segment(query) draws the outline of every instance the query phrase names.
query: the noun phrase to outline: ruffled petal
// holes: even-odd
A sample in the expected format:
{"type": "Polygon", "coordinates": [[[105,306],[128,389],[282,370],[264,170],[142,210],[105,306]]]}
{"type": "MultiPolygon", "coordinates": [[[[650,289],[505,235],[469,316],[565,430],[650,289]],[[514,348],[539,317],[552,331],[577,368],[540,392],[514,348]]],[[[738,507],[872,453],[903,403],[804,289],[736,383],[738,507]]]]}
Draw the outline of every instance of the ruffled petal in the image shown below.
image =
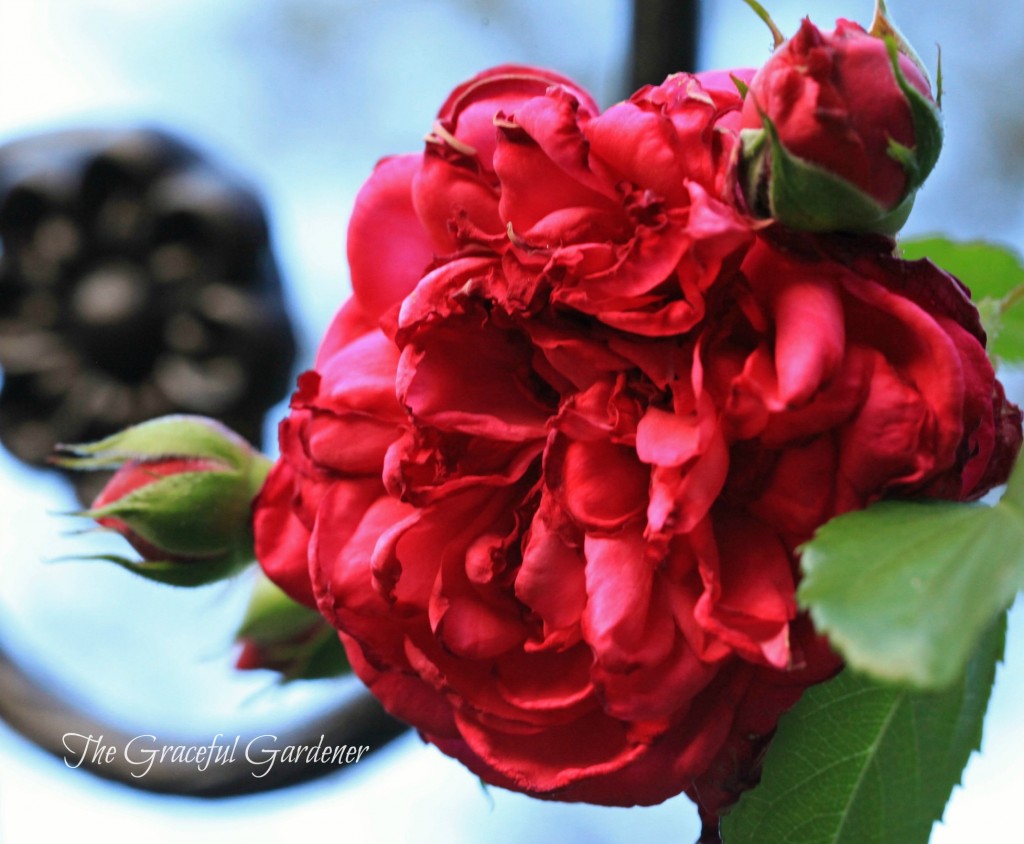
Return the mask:
{"type": "Polygon", "coordinates": [[[414,287],[433,259],[434,247],[430,237],[420,221],[412,202],[412,183],[421,166],[421,157],[416,154],[382,159],[358,194],[349,225],[347,239],[347,253],[354,295],[368,319],[377,319],[401,301],[414,287]]]}

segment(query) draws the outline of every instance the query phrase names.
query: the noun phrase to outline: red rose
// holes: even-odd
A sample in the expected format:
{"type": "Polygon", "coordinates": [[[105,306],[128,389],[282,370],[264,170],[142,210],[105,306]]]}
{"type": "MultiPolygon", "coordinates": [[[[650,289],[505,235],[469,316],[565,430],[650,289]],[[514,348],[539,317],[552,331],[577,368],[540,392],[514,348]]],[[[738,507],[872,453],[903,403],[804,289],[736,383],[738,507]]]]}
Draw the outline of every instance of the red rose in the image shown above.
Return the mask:
{"type": "MultiPolygon", "coordinates": [[[[852,209],[829,206],[854,203],[850,196],[834,194],[827,178],[842,180],[875,205],[880,216],[896,211],[928,175],[938,156],[941,131],[926,75],[906,54],[898,53],[895,59],[904,80],[898,82],[886,40],[864,31],[858,24],[840,19],[832,33],[823,33],[805,18],[798,33],[779,48],[753,78],[742,112],[742,127],[759,139],[764,117],[771,123],[784,151],[801,165],[810,165],[809,176],[823,171],[828,176],[813,190],[822,192],[820,209],[809,200],[807,174],[797,180],[791,172],[771,172],[780,162],[759,163],[762,155],[771,158],[771,143],[760,140],[745,147],[752,184],[748,185],[748,197],[755,208],[764,196],[771,195],[770,215],[798,228],[829,230],[846,228],[883,230],[885,225],[856,218],[852,209]],[[804,215],[826,217],[821,222],[801,219],[804,215]],[[781,187],[772,182],[789,179],[793,184],[781,187]]],[[[903,214],[890,230],[898,229],[909,212],[909,201],[903,214]]]]}
{"type": "Polygon", "coordinates": [[[293,595],[315,603],[340,632],[353,668],[388,709],[489,782],[547,798],[624,805],[657,803],[685,789],[711,817],[757,779],[757,757],[782,712],[839,664],[795,606],[796,547],[828,518],[890,494],[971,498],[1004,479],[1020,442],[1020,413],[1006,403],[985,356],[976,314],[957,282],[928,263],[909,264],[891,257],[892,241],[797,237],[754,225],[729,204],[739,98],[716,77],[676,76],[601,114],[565,80],[500,68],[456,89],[421,157],[390,159],[378,167],[359,198],[349,237],[355,294],[326,338],[313,372],[304,375],[282,432],[282,454],[256,506],[257,551],[266,572],[293,595]]]}

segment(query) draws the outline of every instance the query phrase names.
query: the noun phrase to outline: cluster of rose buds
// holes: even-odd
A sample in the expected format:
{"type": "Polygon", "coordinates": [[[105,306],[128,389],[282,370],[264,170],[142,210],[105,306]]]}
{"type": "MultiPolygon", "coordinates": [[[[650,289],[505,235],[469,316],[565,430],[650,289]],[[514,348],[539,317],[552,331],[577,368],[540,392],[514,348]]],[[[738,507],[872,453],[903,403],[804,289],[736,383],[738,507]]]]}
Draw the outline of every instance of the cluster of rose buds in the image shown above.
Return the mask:
{"type": "MultiPolygon", "coordinates": [[[[280,427],[281,452],[252,506],[256,557],[270,580],[337,629],[352,668],[388,710],[489,783],[550,799],[618,805],[653,804],[685,790],[709,824],[759,777],[759,761],[780,717],[810,685],[832,676],[841,663],[795,603],[800,547],[830,518],[890,496],[970,501],[1006,479],[1021,444],[1021,414],[1005,397],[984,351],[985,335],[963,285],[928,261],[901,261],[892,238],[938,154],[941,132],[926,76],[882,12],[869,32],[845,20],[825,34],[808,22],[759,69],[675,75],[602,112],[583,89],[558,74],[522,66],[495,67],[458,86],[442,105],[421,153],[383,159],[358,195],[347,238],[354,295],[338,312],[280,427]]],[[[136,482],[147,464],[129,463],[91,513],[129,536],[144,555],[178,553],[152,525],[131,522],[136,497],[181,472],[193,484],[221,458],[200,449],[162,450],[149,487],[136,482]]],[[[304,620],[277,643],[304,639],[304,620]]]]}

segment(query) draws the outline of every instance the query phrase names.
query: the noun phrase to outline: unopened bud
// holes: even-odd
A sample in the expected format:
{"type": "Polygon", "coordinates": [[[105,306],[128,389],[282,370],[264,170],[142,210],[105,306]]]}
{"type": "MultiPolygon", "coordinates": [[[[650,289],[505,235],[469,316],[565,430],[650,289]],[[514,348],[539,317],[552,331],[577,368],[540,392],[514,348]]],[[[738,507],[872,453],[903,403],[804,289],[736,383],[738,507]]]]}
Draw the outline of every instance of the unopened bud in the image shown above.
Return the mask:
{"type": "Polygon", "coordinates": [[[839,20],[833,33],[823,33],[805,18],[797,34],[782,45],[754,77],[747,91],[742,119],[742,185],[748,206],[755,214],[776,219],[791,228],[810,231],[840,231],[896,233],[909,215],[916,191],[935,166],[942,144],[941,119],[922,66],[885,15],[882,4],[870,33],[851,21],[839,20]]]}
{"type": "Polygon", "coordinates": [[[279,673],[283,681],[326,678],[349,673],[350,667],[337,632],[318,612],[294,601],[268,579],[261,575],[257,581],[244,619],[235,639],[242,647],[235,666],[241,670],[271,670],[279,673]]]}
{"type": "Polygon", "coordinates": [[[169,416],[132,427],[94,444],[59,446],[64,455],[55,462],[72,469],[116,469],[115,473],[84,515],[125,537],[142,560],[103,556],[149,579],[175,585],[196,586],[229,576],[254,560],[250,507],[269,470],[269,461],[241,438],[214,420],[193,416],[169,416]]]}

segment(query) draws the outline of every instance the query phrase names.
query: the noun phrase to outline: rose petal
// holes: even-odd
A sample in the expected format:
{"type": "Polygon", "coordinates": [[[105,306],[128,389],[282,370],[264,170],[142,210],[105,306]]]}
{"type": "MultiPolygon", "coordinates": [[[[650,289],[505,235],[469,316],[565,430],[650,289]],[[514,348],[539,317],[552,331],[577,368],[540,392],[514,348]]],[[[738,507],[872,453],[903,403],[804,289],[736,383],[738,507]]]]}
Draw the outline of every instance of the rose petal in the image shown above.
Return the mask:
{"type": "Polygon", "coordinates": [[[540,507],[532,522],[523,552],[522,562],[516,574],[514,586],[516,597],[542,619],[545,637],[557,630],[565,629],[578,624],[587,601],[584,558],[582,548],[577,544],[567,541],[565,535],[570,529],[564,517],[559,514],[549,494],[545,492],[540,507]]]}
{"type": "Polygon", "coordinates": [[[382,159],[358,194],[349,225],[347,239],[347,253],[355,298],[368,318],[377,319],[411,291],[433,258],[433,245],[413,206],[412,197],[412,181],[420,167],[421,157],[416,154],[382,159]]]}
{"type": "Polygon", "coordinates": [[[325,495],[317,515],[317,522],[310,548],[310,565],[319,608],[324,615],[335,620],[342,629],[351,630],[353,620],[361,615],[367,616],[367,629],[379,629],[381,634],[387,634],[389,625],[380,624],[373,616],[383,616],[390,609],[374,586],[372,557],[378,543],[387,532],[410,518],[412,510],[409,506],[383,495],[380,487],[365,481],[361,483],[338,483],[325,495]]]}
{"type": "Polygon", "coordinates": [[[735,514],[722,513],[716,516],[715,536],[718,546],[717,558],[703,553],[699,562],[706,590],[695,608],[695,618],[748,659],[779,668],[787,667],[790,657],[787,624],[796,616],[792,560],[773,531],[755,520],[735,514]]]}
{"type": "Polygon", "coordinates": [[[497,684],[502,695],[514,706],[531,711],[574,712],[577,716],[594,707],[591,671],[592,653],[584,643],[564,651],[535,653],[512,652],[497,663],[497,684]]]}
{"type": "Polygon", "coordinates": [[[532,350],[524,337],[514,332],[497,330],[471,317],[451,319],[432,327],[430,332],[406,346],[400,360],[397,383],[399,397],[417,420],[441,429],[500,440],[520,441],[546,436],[546,422],[551,409],[537,390],[521,376],[528,371],[532,350]],[[468,347],[473,354],[464,353],[468,347]]]}
{"type": "Polygon", "coordinates": [[[650,480],[650,470],[641,464],[633,449],[608,442],[570,442],[564,451],[560,468],[560,486],[566,508],[578,524],[586,528],[601,531],[616,529],[644,511],[647,503],[647,491],[650,480]]]}
{"type": "Polygon", "coordinates": [[[449,96],[438,112],[438,117],[453,126],[459,141],[473,148],[482,165],[489,168],[497,141],[497,132],[494,125],[495,117],[499,112],[506,114],[515,113],[525,103],[534,98],[543,96],[553,87],[564,89],[586,112],[596,113],[598,108],[589,95],[568,78],[549,70],[524,65],[506,64],[486,70],[457,87],[449,96]]]}
{"type": "Polygon", "coordinates": [[[486,729],[468,714],[456,712],[456,724],[469,746],[487,766],[506,777],[520,788],[539,795],[563,788],[583,779],[619,770],[643,754],[646,748],[644,744],[631,741],[627,725],[596,712],[578,719],[569,725],[514,733],[486,729]]]}
{"type": "Polygon", "coordinates": [[[674,628],[667,613],[657,606],[652,607],[654,582],[654,569],[658,561],[643,540],[639,530],[632,530],[607,538],[588,536],[585,540],[587,603],[583,616],[584,637],[594,650],[596,659],[610,669],[624,671],[630,668],[664,658],[673,646],[674,628]]]}
{"type": "Polygon", "coordinates": [[[308,546],[311,534],[310,526],[304,523],[292,505],[296,492],[295,472],[287,462],[279,461],[273,467],[264,484],[254,505],[253,527],[255,539],[255,553],[265,574],[294,600],[311,607],[315,606],[308,568],[308,546]]]}
{"type": "MultiPolygon", "coordinates": [[[[603,662],[595,665],[594,680],[601,691],[605,711],[614,717],[631,721],[651,721],[683,717],[692,700],[715,676],[718,667],[701,661],[691,649],[682,634],[677,634],[672,651],[663,659],[639,666],[627,671],[611,671],[603,662]]],[[[668,728],[670,722],[665,720],[664,729],[668,728]]]]}

